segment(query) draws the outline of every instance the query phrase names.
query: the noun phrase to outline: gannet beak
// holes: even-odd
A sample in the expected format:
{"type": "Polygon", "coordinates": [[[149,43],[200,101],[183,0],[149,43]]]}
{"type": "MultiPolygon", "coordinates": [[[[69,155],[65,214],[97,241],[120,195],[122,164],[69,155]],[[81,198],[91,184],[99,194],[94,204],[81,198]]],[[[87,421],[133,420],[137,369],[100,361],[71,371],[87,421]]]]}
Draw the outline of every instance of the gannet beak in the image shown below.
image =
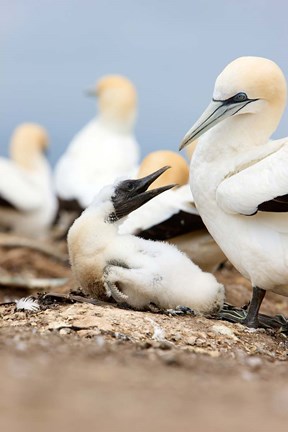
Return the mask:
{"type": "Polygon", "coordinates": [[[133,211],[140,207],[147,202],[158,195],[176,186],[175,184],[172,184],[161,187],[147,191],[148,187],[161,175],[170,167],[166,166],[147,176],[139,179],[133,180],[126,180],[120,183],[115,190],[115,194],[112,198],[113,203],[117,219],[120,219],[129,214],[133,211]]]}
{"type": "Polygon", "coordinates": [[[97,92],[95,88],[89,88],[91,89],[86,89],[84,92],[85,95],[89,97],[97,97],[97,92]]]}
{"type": "Polygon", "coordinates": [[[229,99],[224,101],[217,101],[213,100],[198,120],[186,134],[183,139],[180,145],[179,150],[181,150],[205,133],[207,131],[226,118],[231,116],[237,113],[249,103],[254,101],[254,99],[249,99],[242,102],[235,103],[229,99]]]}

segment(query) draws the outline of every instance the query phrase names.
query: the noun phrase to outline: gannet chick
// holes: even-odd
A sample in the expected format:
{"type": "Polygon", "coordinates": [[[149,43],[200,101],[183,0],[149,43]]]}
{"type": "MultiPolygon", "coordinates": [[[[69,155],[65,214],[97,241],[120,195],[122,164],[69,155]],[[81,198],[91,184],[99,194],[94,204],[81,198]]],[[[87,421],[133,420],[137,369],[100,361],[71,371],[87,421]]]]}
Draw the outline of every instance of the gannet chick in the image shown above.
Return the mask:
{"type": "Polygon", "coordinates": [[[134,180],[124,180],[101,190],[92,203],[73,224],[68,233],[68,246],[73,274],[83,290],[90,294],[100,296],[99,287],[103,284],[106,290],[106,294],[113,297],[118,303],[126,303],[138,310],[143,310],[153,306],[162,309],[174,309],[179,305],[184,305],[198,312],[207,313],[218,309],[223,305],[224,289],[210,273],[204,273],[181,252],[173,246],[165,243],[146,240],[130,235],[120,235],[117,229],[123,217],[161,193],[170,189],[174,185],[169,185],[151,190],[146,189],[168,168],[165,167],[143,178],[134,180]]]}
{"type": "Polygon", "coordinates": [[[196,264],[200,266],[202,270],[213,272],[226,258],[221,250],[208,232],[195,206],[188,182],[189,178],[189,168],[185,159],[178,154],[174,152],[166,150],[152,152],[143,159],[138,172],[138,178],[142,177],[156,170],[165,165],[172,167],[162,175],[153,183],[153,187],[159,187],[164,186],[170,183],[174,183],[180,186],[159,195],[144,206],[139,208],[130,214],[124,222],[119,226],[119,234],[135,234],[145,239],[158,240],[164,240],[175,245],[191,259],[196,264]]]}
{"type": "Polygon", "coordinates": [[[185,136],[180,148],[183,148],[201,136],[192,159],[190,173],[191,190],[200,214],[209,231],[233,265],[247,278],[251,280],[253,288],[253,294],[247,317],[244,323],[252,327],[258,327],[258,312],[267,289],[282,295],[288,296],[288,146],[288,138],[272,141],[270,137],[277,127],[285,107],[286,95],[286,82],[282,72],[276,64],[268,59],[255,57],[241,57],[229,64],[217,78],[211,104],[185,136]]]}
{"type": "Polygon", "coordinates": [[[51,170],[44,153],[48,146],[48,137],[45,129],[36,124],[28,123],[17,127],[12,136],[10,147],[10,155],[11,159],[0,158],[0,170],[1,174],[0,185],[0,228],[7,230],[13,230],[15,233],[32,237],[37,237],[45,235],[48,229],[54,220],[57,209],[57,201],[53,190],[51,170]]]}
{"type": "Polygon", "coordinates": [[[134,85],[127,78],[117,75],[108,75],[99,80],[95,88],[89,93],[98,97],[98,116],[92,120],[75,136],[58,162],[55,169],[55,182],[57,194],[64,208],[76,207],[84,209],[90,204],[98,191],[105,185],[113,183],[116,178],[135,176],[139,161],[139,147],[134,135],[134,126],[136,117],[137,95],[134,85]]]}

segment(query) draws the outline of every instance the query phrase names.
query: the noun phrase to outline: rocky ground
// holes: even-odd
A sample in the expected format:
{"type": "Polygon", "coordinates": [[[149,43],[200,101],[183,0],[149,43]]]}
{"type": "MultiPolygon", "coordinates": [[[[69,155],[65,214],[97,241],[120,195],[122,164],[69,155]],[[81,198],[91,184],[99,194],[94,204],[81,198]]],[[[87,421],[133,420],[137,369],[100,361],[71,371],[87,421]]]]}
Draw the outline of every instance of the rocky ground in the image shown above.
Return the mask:
{"type": "MultiPolygon", "coordinates": [[[[55,302],[34,313],[17,311],[14,304],[0,305],[0,362],[1,374],[0,417],[1,431],[24,431],[72,431],[82,429],[102,431],[147,430],[172,430],[185,428],[197,431],[242,431],[244,427],[249,431],[287,430],[288,418],[288,390],[287,369],[288,341],[286,335],[270,330],[250,330],[240,325],[199,317],[183,316],[175,317],[120,309],[111,305],[72,304],[55,302]]],[[[63,260],[54,259],[45,254],[25,248],[0,248],[1,302],[8,302],[17,297],[35,294],[41,290],[25,287],[25,281],[42,279],[41,291],[67,292],[75,286],[65,259],[65,247],[56,248],[63,260]],[[54,279],[67,278],[66,284],[53,286],[54,279]]],[[[241,305],[250,299],[250,285],[228,264],[216,274],[227,288],[227,300],[232,304],[241,305]]],[[[285,298],[271,294],[264,301],[262,311],[271,314],[281,313],[288,316],[288,302],[285,298]]]]}

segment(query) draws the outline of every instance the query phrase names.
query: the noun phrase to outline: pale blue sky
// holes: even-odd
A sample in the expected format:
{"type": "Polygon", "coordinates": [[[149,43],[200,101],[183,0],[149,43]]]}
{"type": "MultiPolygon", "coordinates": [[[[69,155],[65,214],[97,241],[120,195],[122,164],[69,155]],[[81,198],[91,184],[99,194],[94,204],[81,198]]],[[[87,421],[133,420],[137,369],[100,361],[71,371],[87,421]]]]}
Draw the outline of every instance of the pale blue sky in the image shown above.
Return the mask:
{"type": "MultiPolygon", "coordinates": [[[[199,116],[211,98],[215,78],[227,63],[240,55],[255,55],[267,57],[277,62],[288,78],[288,3],[284,0],[197,0],[93,0],[0,0],[0,39],[1,47],[0,80],[0,154],[6,154],[10,135],[17,124],[24,121],[33,121],[41,123],[48,129],[51,139],[50,159],[53,163],[64,150],[72,137],[95,113],[95,101],[84,96],[83,91],[103,75],[109,73],[118,73],[126,75],[135,83],[139,94],[139,112],[136,133],[144,155],[153,149],[168,148],[177,150],[179,142],[187,130],[199,116]]],[[[287,109],[275,137],[288,136],[287,109]]]]}

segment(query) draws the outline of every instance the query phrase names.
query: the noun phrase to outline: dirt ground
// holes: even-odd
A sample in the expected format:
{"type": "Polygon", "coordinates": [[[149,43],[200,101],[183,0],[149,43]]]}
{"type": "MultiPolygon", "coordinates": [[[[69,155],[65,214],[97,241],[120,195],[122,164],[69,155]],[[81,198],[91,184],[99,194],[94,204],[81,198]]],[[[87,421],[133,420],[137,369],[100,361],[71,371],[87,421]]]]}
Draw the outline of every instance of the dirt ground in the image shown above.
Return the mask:
{"type": "MultiPolygon", "coordinates": [[[[109,305],[73,304],[55,303],[35,313],[16,311],[14,304],[0,305],[0,364],[1,372],[0,417],[1,431],[74,431],[85,430],[108,431],[146,430],[169,431],[183,429],[209,432],[228,431],[286,431],[288,422],[288,385],[287,370],[288,340],[284,334],[270,330],[250,330],[240,325],[200,317],[182,316],[176,317],[126,310],[109,305]]],[[[69,278],[64,285],[52,290],[65,292],[75,287],[68,266],[38,252],[23,248],[2,248],[0,250],[0,281],[15,276],[24,278],[69,278]]],[[[250,299],[250,284],[228,264],[216,274],[227,288],[227,301],[240,306],[250,299]]],[[[264,301],[262,311],[271,314],[281,313],[288,316],[288,300],[270,293],[264,301]]],[[[2,284],[0,291],[2,303],[41,291],[12,286],[13,281],[2,284]]]]}

